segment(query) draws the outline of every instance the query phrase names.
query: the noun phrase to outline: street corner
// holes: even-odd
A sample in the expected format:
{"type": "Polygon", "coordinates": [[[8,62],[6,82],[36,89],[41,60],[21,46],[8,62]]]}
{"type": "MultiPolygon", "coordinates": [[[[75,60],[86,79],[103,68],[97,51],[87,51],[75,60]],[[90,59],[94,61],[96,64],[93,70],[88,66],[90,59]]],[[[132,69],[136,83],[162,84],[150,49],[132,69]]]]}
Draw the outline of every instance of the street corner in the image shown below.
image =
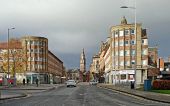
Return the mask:
{"type": "Polygon", "coordinates": [[[27,97],[29,97],[29,94],[23,93],[19,93],[21,94],[14,94],[16,95],[12,94],[4,94],[2,95],[1,93],[0,101],[12,99],[17,99],[27,97]]]}

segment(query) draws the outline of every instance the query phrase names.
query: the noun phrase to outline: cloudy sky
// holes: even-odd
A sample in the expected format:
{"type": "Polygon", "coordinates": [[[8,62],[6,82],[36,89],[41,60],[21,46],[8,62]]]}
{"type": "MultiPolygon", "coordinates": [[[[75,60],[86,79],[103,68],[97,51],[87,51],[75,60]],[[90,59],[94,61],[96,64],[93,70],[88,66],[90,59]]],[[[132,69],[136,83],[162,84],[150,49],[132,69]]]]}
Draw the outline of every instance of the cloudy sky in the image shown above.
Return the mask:
{"type": "MultiPolygon", "coordinates": [[[[49,49],[57,56],[63,61],[66,68],[79,68],[79,63],[80,55],[83,47],[85,50],[87,61],[87,67],[89,70],[89,65],[91,62],[91,57],[98,52],[101,41],[105,41],[109,33],[110,26],[118,25],[122,16],[126,16],[129,23],[134,23],[134,10],[130,9],[121,9],[120,7],[124,5],[129,6],[134,6],[134,0],[0,0],[0,41],[7,40],[7,29],[13,27],[17,28],[10,31],[10,37],[20,37],[26,35],[31,35],[47,37],[49,40],[49,49]]],[[[170,0],[137,0],[137,22],[143,23],[143,28],[146,28],[148,31],[149,42],[150,46],[159,45],[159,56],[166,58],[170,55],[169,44],[170,46],[170,15],[169,13],[170,9],[170,0]]]]}

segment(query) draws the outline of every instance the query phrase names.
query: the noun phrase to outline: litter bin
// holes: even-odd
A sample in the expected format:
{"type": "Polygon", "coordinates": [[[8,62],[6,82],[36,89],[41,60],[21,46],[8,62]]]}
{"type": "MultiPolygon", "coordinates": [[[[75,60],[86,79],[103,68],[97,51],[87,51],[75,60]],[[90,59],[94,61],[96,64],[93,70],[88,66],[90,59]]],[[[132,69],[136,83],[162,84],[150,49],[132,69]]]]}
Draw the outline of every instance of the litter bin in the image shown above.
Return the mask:
{"type": "Polygon", "coordinates": [[[134,89],[134,81],[130,81],[132,82],[130,83],[131,89],[134,89]]]}
{"type": "Polygon", "coordinates": [[[146,91],[151,90],[151,86],[152,88],[151,84],[151,80],[147,79],[148,80],[144,80],[144,90],[146,91]]]}

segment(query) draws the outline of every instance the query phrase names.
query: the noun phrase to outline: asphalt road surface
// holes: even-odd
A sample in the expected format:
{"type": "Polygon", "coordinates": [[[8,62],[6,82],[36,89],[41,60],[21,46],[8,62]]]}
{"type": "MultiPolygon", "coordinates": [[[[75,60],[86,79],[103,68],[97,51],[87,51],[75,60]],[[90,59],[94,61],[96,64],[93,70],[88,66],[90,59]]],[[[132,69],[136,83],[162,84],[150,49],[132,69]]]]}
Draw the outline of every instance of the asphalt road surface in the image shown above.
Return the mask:
{"type": "Polygon", "coordinates": [[[87,84],[81,84],[83,83],[79,84],[78,83],[77,87],[72,87],[68,88],[65,86],[61,86],[53,90],[39,93],[35,93],[28,97],[18,99],[14,99],[1,101],[0,106],[170,106],[170,104],[161,103],[153,101],[147,100],[140,98],[135,97],[124,94],[101,88],[99,88],[95,86],[90,86],[87,84]]]}

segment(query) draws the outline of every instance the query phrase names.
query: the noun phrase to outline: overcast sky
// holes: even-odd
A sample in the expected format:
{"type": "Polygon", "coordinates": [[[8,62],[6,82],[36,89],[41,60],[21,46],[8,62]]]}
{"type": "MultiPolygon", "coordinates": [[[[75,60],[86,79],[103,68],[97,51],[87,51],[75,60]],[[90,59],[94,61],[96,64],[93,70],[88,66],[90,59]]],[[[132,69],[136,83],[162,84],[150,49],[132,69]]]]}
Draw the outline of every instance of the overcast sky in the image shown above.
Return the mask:
{"type": "MultiPolygon", "coordinates": [[[[120,7],[124,5],[129,6],[134,6],[134,0],[0,0],[0,41],[7,40],[7,29],[11,27],[15,27],[16,29],[10,31],[10,37],[20,37],[26,35],[30,35],[47,37],[49,41],[49,49],[58,57],[63,61],[66,68],[79,68],[79,64],[80,54],[84,47],[86,55],[87,61],[87,69],[89,69],[89,65],[91,62],[91,57],[98,52],[101,41],[105,41],[109,33],[110,27],[116,25],[120,24],[121,17],[125,16],[129,24],[130,23],[134,23],[134,10],[130,9],[121,9],[120,7]]],[[[143,27],[147,29],[148,33],[150,47],[151,46],[159,45],[159,56],[166,58],[170,55],[170,51],[169,47],[170,43],[170,13],[169,15],[170,7],[170,0],[137,0],[137,22],[142,23],[143,27]]]]}

